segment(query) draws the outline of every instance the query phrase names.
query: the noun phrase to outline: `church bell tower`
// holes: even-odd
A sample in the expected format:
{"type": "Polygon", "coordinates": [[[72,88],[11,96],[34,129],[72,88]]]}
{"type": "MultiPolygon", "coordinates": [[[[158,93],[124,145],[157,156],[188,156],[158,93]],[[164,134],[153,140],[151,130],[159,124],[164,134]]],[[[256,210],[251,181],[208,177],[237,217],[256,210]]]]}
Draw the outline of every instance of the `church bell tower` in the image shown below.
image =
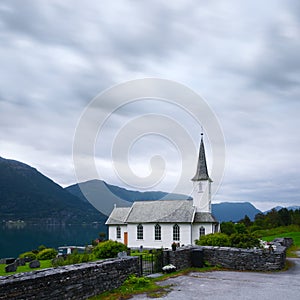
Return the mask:
{"type": "Polygon", "coordinates": [[[193,200],[193,205],[196,209],[196,212],[207,212],[211,213],[211,184],[212,180],[210,178],[208,174],[206,159],[203,138],[203,133],[201,133],[201,139],[199,153],[198,162],[195,176],[191,179],[193,183],[193,190],[192,194],[193,200]]]}

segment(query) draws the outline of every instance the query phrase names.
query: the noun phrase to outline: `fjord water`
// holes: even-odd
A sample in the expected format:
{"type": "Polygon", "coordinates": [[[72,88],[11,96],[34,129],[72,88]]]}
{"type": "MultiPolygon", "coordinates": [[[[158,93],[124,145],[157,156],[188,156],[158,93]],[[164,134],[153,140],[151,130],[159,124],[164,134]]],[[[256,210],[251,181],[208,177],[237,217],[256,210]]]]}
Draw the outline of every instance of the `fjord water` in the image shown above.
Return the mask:
{"type": "Polygon", "coordinates": [[[44,245],[47,247],[52,247],[57,249],[57,247],[66,245],[79,246],[84,246],[90,244],[92,240],[98,238],[100,232],[105,232],[107,235],[107,227],[103,224],[81,225],[52,225],[36,224],[38,225],[20,224],[10,226],[6,224],[0,224],[0,258],[9,257],[16,257],[21,253],[35,249],[37,249],[39,245],[44,245]]]}

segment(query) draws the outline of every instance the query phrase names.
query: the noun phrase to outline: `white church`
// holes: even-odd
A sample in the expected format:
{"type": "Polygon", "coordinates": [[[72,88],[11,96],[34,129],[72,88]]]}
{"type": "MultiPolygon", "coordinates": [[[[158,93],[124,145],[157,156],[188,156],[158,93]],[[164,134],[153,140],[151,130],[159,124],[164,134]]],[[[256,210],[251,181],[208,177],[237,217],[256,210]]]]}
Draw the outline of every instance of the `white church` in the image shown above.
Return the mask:
{"type": "Polygon", "coordinates": [[[195,176],[191,180],[193,183],[193,190],[192,194],[193,200],[168,200],[142,201],[134,202],[131,207],[115,207],[111,213],[106,223],[109,229],[109,239],[124,243],[131,248],[137,248],[141,247],[148,248],[170,248],[172,243],[183,245],[193,245],[197,239],[206,234],[214,233],[219,231],[219,223],[214,217],[211,212],[211,185],[212,181],[208,174],[203,137],[202,133],[197,168],[195,176]]]}

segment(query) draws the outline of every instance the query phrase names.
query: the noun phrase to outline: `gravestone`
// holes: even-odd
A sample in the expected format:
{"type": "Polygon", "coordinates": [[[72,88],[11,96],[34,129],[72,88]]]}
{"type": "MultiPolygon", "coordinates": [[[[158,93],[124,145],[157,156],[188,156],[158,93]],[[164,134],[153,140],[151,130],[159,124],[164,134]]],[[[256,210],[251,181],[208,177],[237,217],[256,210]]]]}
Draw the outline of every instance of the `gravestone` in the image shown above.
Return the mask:
{"type": "Polygon", "coordinates": [[[6,273],[11,272],[15,272],[17,269],[17,265],[14,261],[14,263],[10,264],[5,267],[5,272],[8,272],[6,273]]]}
{"type": "Polygon", "coordinates": [[[121,252],[118,253],[118,258],[123,258],[127,257],[127,252],[125,251],[121,252]]]}
{"type": "Polygon", "coordinates": [[[17,265],[18,266],[24,266],[25,264],[25,259],[23,258],[17,258],[15,261],[15,262],[17,265]]]}
{"type": "Polygon", "coordinates": [[[30,268],[39,268],[40,266],[40,262],[38,260],[34,260],[30,262],[29,265],[30,268]]]}

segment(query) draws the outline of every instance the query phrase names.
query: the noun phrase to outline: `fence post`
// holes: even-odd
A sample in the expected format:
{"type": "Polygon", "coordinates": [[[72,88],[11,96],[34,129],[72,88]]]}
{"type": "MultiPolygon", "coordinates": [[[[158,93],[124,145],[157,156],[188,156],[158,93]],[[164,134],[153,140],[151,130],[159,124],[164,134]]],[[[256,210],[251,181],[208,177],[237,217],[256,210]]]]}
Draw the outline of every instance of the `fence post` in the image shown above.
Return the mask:
{"type": "Polygon", "coordinates": [[[139,255],[139,259],[140,271],[140,276],[143,276],[143,259],[142,255],[139,255]]]}

